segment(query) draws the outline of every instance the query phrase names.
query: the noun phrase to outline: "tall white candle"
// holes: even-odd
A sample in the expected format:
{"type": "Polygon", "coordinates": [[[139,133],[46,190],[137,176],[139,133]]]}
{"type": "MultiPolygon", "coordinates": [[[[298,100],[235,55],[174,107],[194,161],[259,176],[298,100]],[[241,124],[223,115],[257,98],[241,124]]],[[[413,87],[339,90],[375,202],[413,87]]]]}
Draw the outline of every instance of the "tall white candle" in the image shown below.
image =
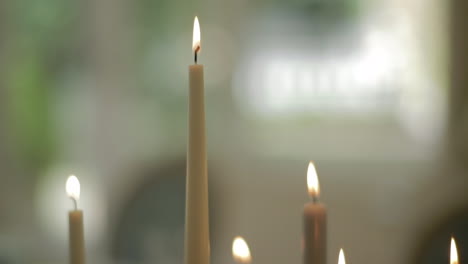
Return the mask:
{"type": "Polygon", "coordinates": [[[193,38],[193,48],[195,59],[195,64],[189,66],[189,129],[187,159],[186,200],[185,241],[185,264],[210,264],[209,226],[208,193],[207,161],[206,159],[205,126],[204,89],[204,82],[203,65],[197,64],[197,57],[201,48],[200,39],[200,31],[198,19],[195,16],[193,38]]]}
{"type": "Polygon", "coordinates": [[[324,205],[318,201],[319,193],[319,186],[318,179],[314,164],[310,161],[307,174],[307,181],[309,194],[312,200],[312,201],[306,204],[305,203],[303,215],[304,219],[303,228],[303,243],[304,241],[303,258],[304,264],[326,264],[326,251],[327,247],[326,224],[326,217],[327,213],[324,205]]]}
{"type": "Polygon", "coordinates": [[[78,201],[80,197],[80,183],[78,179],[73,174],[67,179],[66,186],[66,191],[68,195],[74,203],[74,209],[69,212],[69,250],[70,264],[85,264],[85,251],[84,237],[83,216],[83,211],[78,209],[78,201]]]}

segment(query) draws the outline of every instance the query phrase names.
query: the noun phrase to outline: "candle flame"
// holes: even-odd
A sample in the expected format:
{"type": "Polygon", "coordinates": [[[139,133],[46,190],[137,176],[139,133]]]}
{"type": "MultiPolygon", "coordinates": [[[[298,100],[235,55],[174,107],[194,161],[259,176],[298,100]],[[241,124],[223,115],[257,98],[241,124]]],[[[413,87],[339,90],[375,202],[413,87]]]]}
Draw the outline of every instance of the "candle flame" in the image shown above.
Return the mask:
{"type": "Polygon", "coordinates": [[[249,248],[246,242],[242,237],[238,236],[239,237],[235,237],[232,246],[232,252],[234,260],[239,263],[243,263],[247,264],[251,262],[251,256],[249,248]]]}
{"type": "Polygon", "coordinates": [[[450,258],[450,264],[457,264],[459,263],[458,258],[458,256],[456,244],[454,239],[452,236],[451,241],[450,258]]]}
{"type": "Polygon", "coordinates": [[[312,161],[309,164],[307,174],[307,182],[309,195],[312,197],[318,197],[320,192],[319,187],[319,183],[317,173],[314,165],[312,161]]]}
{"type": "Polygon", "coordinates": [[[67,195],[71,198],[75,200],[79,200],[80,196],[80,183],[77,177],[73,175],[70,175],[67,180],[66,183],[66,189],[67,195]]]}
{"type": "Polygon", "coordinates": [[[199,23],[198,18],[196,15],[194,20],[193,35],[193,39],[192,50],[196,53],[200,51],[201,49],[201,39],[200,35],[201,35],[200,31],[200,27],[199,23]]]}
{"type": "Polygon", "coordinates": [[[346,264],[345,259],[344,252],[342,248],[341,248],[339,253],[338,264],[346,264]]]}

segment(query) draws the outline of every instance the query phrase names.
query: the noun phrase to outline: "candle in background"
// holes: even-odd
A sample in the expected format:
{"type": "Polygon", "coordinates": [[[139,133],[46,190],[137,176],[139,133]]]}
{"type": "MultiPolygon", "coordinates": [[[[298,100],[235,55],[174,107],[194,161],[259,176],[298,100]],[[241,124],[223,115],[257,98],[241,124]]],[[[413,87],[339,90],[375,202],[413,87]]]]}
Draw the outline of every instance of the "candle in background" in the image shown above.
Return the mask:
{"type": "Polygon", "coordinates": [[[69,212],[69,236],[70,264],[84,264],[85,262],[84,230],[83,223],[83,212],[78,209],[78,201],[80,197],[80,183],[76,176],[72,175],[68,177],[66,184],[66,191],[68,195],[72,200],[74,204],[74,209],[69,212]]]}
{"type": "Polygon", "coordinates": [[[450,255],[450,264],[459,264],[458,255],[456,244],[454,239],[452,236],[451,240],[450,255]]]}
{"type": "Polygon", "coordinates": [[[185,240],[185,264],[210,264],[209,226],[208,193],[207,161],[206,156],[205,129],[204,86],[204,82],[203,65],[197,64],[197,58],[201,48],[200,41],[200,31],[198,19],[199,18],[195,17],[193,34],[193,48],[195,64],[189,66],[189,123],[187,161],[186,198],[185,240]]]}
{"type": "Polygon", "coordinates": [[[239,236],[234,238],[232,246],[232,253],[234,260],[238,263],[246,264],[250,264],[251,262],[251,256],[250,251],[248,245],[245,240],[241,237],[240,238],[239,236]]]}
{"type": "Polygon", "coordinates": [[[342,248],[341,247],[339,254],[338,260],[338,264],[346,264],[345,259],[344,253],[342,248]]]}
{"type": "Polygon", "coordinates": [[[324,205],[318,201],[319,193],[319,182],[314,164],[310,162],[308,167],[307,178],[308,191],[312,201],[304,205],[303,220],[303,240],[304,244],[303,253],[303,258],[304,264],[326,264],[326,245],[327,241],[326,236],[326,209],[324,205]]]}

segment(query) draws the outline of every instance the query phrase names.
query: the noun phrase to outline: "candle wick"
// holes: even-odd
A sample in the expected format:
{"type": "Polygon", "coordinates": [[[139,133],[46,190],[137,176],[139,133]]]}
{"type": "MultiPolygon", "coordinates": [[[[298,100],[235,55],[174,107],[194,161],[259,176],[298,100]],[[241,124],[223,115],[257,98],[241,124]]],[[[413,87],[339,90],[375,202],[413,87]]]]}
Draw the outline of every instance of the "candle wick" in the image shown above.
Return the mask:
{"type": "Polygon", "coordinates": [[[74,209],[77,210],[78,210],[77,200],[75,198],[71,198],[73,202],[74,206],[74,209]]]}
{"type": "Polygon", "coordinates": [[[313,197],[312,195],[312,199],[313,203],[317,203],[318,202],[318,198],[315,194],[313,197]]]}
{"type": "Polygon", "coordinates": [[[196,65],[197,63],[198,53],[200,49],[200,46],[197,46],[196,50],[195,48],[194,57],[194,61],[196,65]]]}

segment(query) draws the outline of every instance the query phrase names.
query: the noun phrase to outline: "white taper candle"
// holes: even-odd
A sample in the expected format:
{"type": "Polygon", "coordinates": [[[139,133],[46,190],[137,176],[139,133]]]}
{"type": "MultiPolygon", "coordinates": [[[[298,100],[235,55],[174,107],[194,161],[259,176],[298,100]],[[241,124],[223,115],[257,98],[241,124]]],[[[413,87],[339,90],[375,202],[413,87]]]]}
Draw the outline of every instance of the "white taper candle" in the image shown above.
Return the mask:
{"type": "Polygon", "coordinates": [[[195,57],[195,64],[189,66],[189,129],[187,159],[186,200],[185,241],[185,264],[210,264],[209,226],[208,191],[207,161],[206,156],[205,115],[204,100],[204,80],[203,65],[197,64],[197,56],[200,50],[200,30],[197,17],[195,17],[194,28],[194,32],[193,49],[195,57]]]}

